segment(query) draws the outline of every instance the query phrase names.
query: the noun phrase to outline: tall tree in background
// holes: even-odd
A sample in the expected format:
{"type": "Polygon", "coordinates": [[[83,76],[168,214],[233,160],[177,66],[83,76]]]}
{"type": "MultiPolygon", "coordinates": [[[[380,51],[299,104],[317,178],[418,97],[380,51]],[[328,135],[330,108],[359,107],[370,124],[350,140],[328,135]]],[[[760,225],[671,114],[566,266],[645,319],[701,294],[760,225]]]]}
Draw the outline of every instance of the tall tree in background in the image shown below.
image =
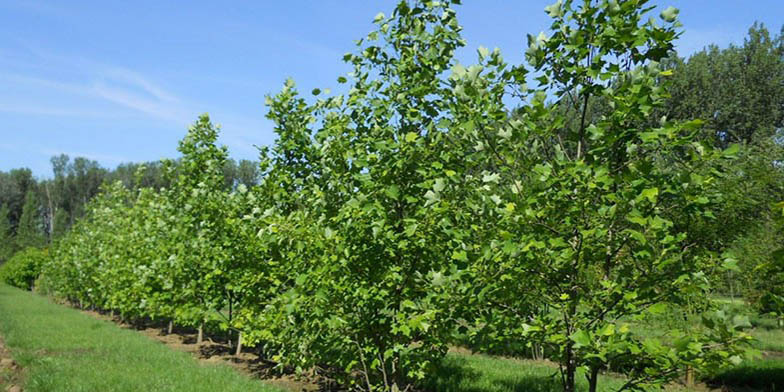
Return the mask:
{"type": "Polygon", "coordinates": [[[16,243],[18,248],[23,249],[29,247],[38,247],[43,246],[45,242],[43,230],[43,222],[41,221],[40,208],[38,198],[33,190],[29,190],[26,195],[22,213],[19,222],[16,238],[16,243]]]}
{"type": "Polygon", "coordinates": [[[31,170],[26,168],[21,168],[17,169],[13,169],[8,172],[0,172],[0,204],[6,205],[9,211],[8,216],[13,232],[15,233],[21,217],[26,195],[28,191],[35,188],[36,182],[32,175],[31,170]]]}
{"type": "Polygon", "coordinates": [[[671,91],[672,97],[668,102],[665,114],[670,118],[678,119],[699,118],[706,120],[706,137],[714,142],[717,147],[725,148],[734,143],[748,144],[770,137],[784,126],[784,42],[784,33],[774,38],[762,24],[755,23],[749,30],[742,46],[731,45],[724,49],[712,45],[684,60],[679,58],[675,62],[673,84],[671,91]]]}
{"type": "Polygon", "coordinates": [[[688,225],[701,245],[718,252],[728,252],[738,261],[739,271],[727,271],[719,277],[723,284],[720,289],[732,295],[743,289],[749,302],[758,306],[764,293],[759,290],[760,284],[759,267],[773,263],[773,250],[778,248],[776,215],[770,208],[784,193],[784,141],[781,137],[784,126],[784,29],[774,38],[765,26],[756,23],[750,28],[742,46],[731,45],[723,49],[712,45],[686,59],[675,58],[670,65],[675,69],[670,90],[672,96],[659,113],[675,120],[699,118],[707,121],[701,139],[718,148],[729,148],[734,142],[739,150],[737,159],[719,162],[720,174],[713,186],[721,201],[714,210],[715,216],[704,219],[684,219],[683,224],[688,225]]]}
{"type": "Polygon", "coordinates": [[[14,245],[10,222],[8,221],[9,208],[4,204],[0,206],[0,264],[6,261],[11,257],[14,252],[14,245]]]}

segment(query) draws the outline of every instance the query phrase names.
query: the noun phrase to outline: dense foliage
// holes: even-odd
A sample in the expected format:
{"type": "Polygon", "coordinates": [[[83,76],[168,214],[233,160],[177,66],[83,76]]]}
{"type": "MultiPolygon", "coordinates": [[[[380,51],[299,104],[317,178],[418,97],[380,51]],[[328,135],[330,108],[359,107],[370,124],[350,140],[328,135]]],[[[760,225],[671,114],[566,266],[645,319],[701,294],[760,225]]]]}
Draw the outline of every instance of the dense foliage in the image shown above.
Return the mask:
{"type": "Polygon", "coordinates": [[[18,252],[5,263],[0,266],[0,282],[2,282],[22,289],[31,290],[41,273],[42,268],[47,262],[49,258],[49,252],[45,249],[39,249],[31,247],[18,252]]]}
{"type": "MultiPolygon", "coordinates": [[[[70,158],[65,153],[51,158],[53,178],[37,180],[29,169],[14,169],[7,172],[0,171],[0,252],[0,264],[17,251],[29,246],[39,246],[59,238],[85,213],[86,203],[100,193],[102,185],[120,181],[128,189],[150,188],[158,190],[170,186],[162,162],[134,163],[124,163],[111,170],[101,167],[97,162],[82,157],[70,158]],[[23,217],[26,204],[28,214],[23,217]]],[[[230,190],[241,184],[250,187],[260,182],[260,170],[256,161],[227,159],[221,169],[224,187],[230,190]]],[[[177,167],[180,163],[173,161],[169,166],[177,167]]]]}
{"type": "Polygon", "coordinates": [[[291,80],[266,101],[278,138],[272,149],[262,149],[259,167],[231,163],[226,148],[217,145],[219,131],[204,114],[179,144],[180,160],[120,168],[98,190],[89,169],[74,177],[97,195],[80,208],[66,191],[48,192],[68,188],[68,157],[54,159],[55,177],[42,204],[29,189],[24,207],[5,224],[0,214],[0,236],[12,231],[27,244],[41,246],[46,233],[56,233],[76,215],[82,215],[54,246],[52,259],[43,266],[42,287],[73,302],[115,311],[123,317],[163,319],[187,326],[218,325],[284,367],[316,373],[354,391],[415,391],[458,337],[486,351],[508,346],[515,355],[530,352],[559,363],[563,390],[574,392],[577,374],[584,373],[593,392],[604,368],[626,374],[626,390],[662,385],[690,369],[709,370],[742,360],[747,320],[712,311],[708,297],[714,281],[734,272],[765,271],[766,279],[754,280],[757,300],[768,311],[781,311],[781,246],[772,239],[763,247],[747,241],[753,233],[725,227],[734,216],[767,223],[753,226],[765,233],[782,232],[777,210],[770,209],[781,175],[780,141],[775,141],[776,118],[756,137],[728,138],[726,122],[697,120],[700,114],[677,108],[672,88],[684,84],[689,64],[671,60],[679,26],[674,7],[650,18],[646,0],[559,1],[545,9],[553,20],[549,35],[529,36],[528,66],[507,64],[499,50],[477,49],[478,64],[461,65],[454,56],[463,43],[453,2],[401,1],[391,15],[377,14],[374,30],[343,58],[354,70],[338,79],[346,94],[313,89],[314,99],[302,98],[291,80]],[[654,337],[634,333],[636,322],[667,312],[702,314],[702,327],[673,325],[654,337]],[[742,197],[750,177],[759,199],[742,197]],[[746,253],[759,261],[737,263],[746,253]]]}

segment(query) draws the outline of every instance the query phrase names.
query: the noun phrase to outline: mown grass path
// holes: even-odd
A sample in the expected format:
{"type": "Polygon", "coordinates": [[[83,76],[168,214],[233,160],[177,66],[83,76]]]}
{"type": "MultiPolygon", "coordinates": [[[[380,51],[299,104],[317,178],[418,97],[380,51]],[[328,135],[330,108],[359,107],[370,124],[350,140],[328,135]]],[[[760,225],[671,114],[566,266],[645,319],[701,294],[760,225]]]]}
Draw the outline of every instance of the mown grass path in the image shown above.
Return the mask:
{"type": "Polygon", "coordinates": [[[251,391],[270,392],[279,390],[246,376],[225,365],[213,364],[200,364],[187,353],[174,351],[134,331],[123,329],[109,322],[96,319],[72,309],[54,304],[39,295],[0,285],[0,333],[4,338],[5,344],[24,371],[24,390],[29,392],[80,391],[251,391]]]}
{"type": "MultiPolygon", "coordinates": [[[[134,330],[125,329],[109,321],[96,318],[74,309],[52,303],[45,297],[0,284],[0,335],[5,341],[6,353],[10,352],[21,369],[14,372],[0,368],[0,392],[8,385],[16,385],[23,376],[25,391],[231,391],[284,391],[260,380],[254,379],[224,364],[200,362],[189,353],[175,350],[134,330]]],[[[561,390],[555,365],[540,361],[517,360],[470,354],[460,350],[449,354],[439,368],[425,380],[423,387],[429,391],[474,392],[556,392],[561,390]]],[[[777,391],[782,382],[784,358],[771,358],[746,363],[717,375],[712,381],[728,391],[777,391]]],[[[600,391],[616,391],[624,382],[618,375],[606,374],[601,377],[600,391]]],[[[771,331],[755,344],[778,344],[779,331],[771,331]]],[[[672,392],[690,389],[671,384],[666,390],[672,392]]],[[[586,390],[585,382],[581,379],[577,389],[586,390]]],[[[703,384],[695,390],[708,390],[703,384]]]]}

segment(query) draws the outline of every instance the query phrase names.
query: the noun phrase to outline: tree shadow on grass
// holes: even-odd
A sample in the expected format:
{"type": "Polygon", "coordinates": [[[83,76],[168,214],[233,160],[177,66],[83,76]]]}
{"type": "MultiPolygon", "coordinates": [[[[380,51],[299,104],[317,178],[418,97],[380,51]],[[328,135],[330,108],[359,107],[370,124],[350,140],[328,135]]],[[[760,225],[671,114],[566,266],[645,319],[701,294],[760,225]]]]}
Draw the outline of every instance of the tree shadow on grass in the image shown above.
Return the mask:
{"type": "Polygon", "coordinates": [[[551,377],[546,376],[511,374],[488,374],[479,370],[472,368],[468,362],[462,358],[452,357],[445,360],[438,366],[434,372],[428,376],[423,386],[427,391],[474,392],[554,392],[562,390],[560,383],[551,377]]]}
{"type": "Polygon", "coordinates": [[[769,392],[784,391],[784,360],[763,360],[750,363],[745,363],[739,366],[726,370],[711,378],[707,384],[712,387],[728,391],[764,391],[769,392]]]}

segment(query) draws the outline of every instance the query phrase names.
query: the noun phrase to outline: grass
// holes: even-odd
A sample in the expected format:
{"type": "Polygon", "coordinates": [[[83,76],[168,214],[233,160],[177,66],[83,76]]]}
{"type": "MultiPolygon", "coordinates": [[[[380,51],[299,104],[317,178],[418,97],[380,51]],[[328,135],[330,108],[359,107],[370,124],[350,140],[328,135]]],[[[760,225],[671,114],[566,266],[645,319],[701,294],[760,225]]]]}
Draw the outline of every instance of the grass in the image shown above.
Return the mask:
{"type": "Polygon", "coordinates": [[[715,387],[722,387],[723,390],[742,391],[784,391],[784,359],[764,359],[760,360],[748,361],[737,366],[724,371],[711,378],[710,383],[715,387]]]}
{"type": "Polygon", "coordinates": [[[25,391],[75,391],[252,391],[269,392],[279,390],[248,377],[225,365],[214,364],[206,365],[200,364],[187,353],[174,351],[134,331],[122,329],[109,322],[97,320],[72,309],[51,303],[43,297],[0,284],[0,331],[15,359],[25,370],[25,391]]]}
{"type": "MultiPolygon", "coordinates": [[[[468,355],[464,354],[450,353],[443,362],[435,374],[428,377],[426,388],[433,391],[472,392],[560,392],[562,389],[556,365],[540,361],[522,360],[496,357],[477,354],[468,355]]],[[[624,380],[616,375],[601,375],[599,381],[599,391],[616,391],[624,384],[624,380]]],[[[578,390],[587,392],[588,386],[584,377],[581,373],[578,377],[578,390]]]]}
{"type": "Polygon", "coordinates": [[[771,351],[784,352],[784,330],[781,329],[777,330],[758,329],[751,330],[751,334],[756,340],[751,344],[754,348],[765,351],[771,351]]]}
{"type": "MultiPolygon", "coordinates": [[[[19,364],[25,368],[25,391],[135,391],[144,390],[167,391],[280,391],[258,380],[253,380],[225,365],[202,365],[186,353],[174,351],[134,331],[120,328],[109,322],[97,320],[72,309],[52,303],[43,297],[0,284],[0,333],[19,364]]],[[[503,358],[476,354],[450,353],[434,374],[429,375],[424,386],[431,391],[470,392],[559,392],[561,388],[557,366],[548,362],[503,358]]],[[[710,385],[732,391],[784,391],[784,356],[746,362],[709,378],[710,385]]],[[[758,340],[756,346],[767,351],[784,351],[784,331],[765,328],[764,320],[758,320],[753,331],[758,340]]],[[[600,377],[599,391],[616,391],[625,381],[620,375],[603,373],[600,377]]],[[[653,334],[657,326],[640,324],[642,334],[653,334]]],[[[578,375],[578,390],[587,392],[587,384],[583,376],[578,375]]],[[[684,391],[680,386],[669,386],[666,391],[684,391]]],[[[4,382],[0,374],[0,387],[4,382]]]]}

